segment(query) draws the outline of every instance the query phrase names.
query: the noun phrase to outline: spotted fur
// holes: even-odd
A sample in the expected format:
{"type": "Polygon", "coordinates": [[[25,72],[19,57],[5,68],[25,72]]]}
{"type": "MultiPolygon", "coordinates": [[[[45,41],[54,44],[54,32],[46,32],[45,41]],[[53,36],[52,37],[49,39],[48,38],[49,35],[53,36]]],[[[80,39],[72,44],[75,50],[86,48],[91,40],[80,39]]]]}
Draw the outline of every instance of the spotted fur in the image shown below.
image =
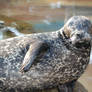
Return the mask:
{"type": "MultiPolygon", "coordinates": [[[[26,35],[22,37],[17,37],[4,40],[1,40],[0,43],[0,81],[2,84],[1,90],[4,87],[16,89],[22,89],[29,88],[33,90],[33,89],[37,89],[52,88],[58,86],[59,84],[63,84],[77,79],[79,78],[86,68],[89,62],[90,53],[91,45],[90,43],[91,37],[90,35],[89,40],[86,40],[87,44],[86,49],[84,45],[82,45],[79,47],[76,46],[76,44],[72,44],[70,37],[71,33],[76,30],[75,29],[71,30],[72,21],[73,22],[78,21],[78,23],[73,25],[77,25],[75,28],[79,30],[81,28],[81,30],[85,30],[82,28],[84,28],[78,26],[80,21],[85,24],[86,19],[89,23],[86,24],[86,27],[88,27],[88,29],[86,29],[85,33],[90,34],[92,32],[89,32],[91,28],[90,28],[92,25],[88,19],[84,17],[83,19],[81,16],[75,16],[77,17],[73,17],[67,25],[69,24],[69,29],[71,32],[69,33],[69,37],[65,38],[64,33],[67,37],[66,31],[67,33],[67,29],[63,34],[64,29],[57,31],[54,32],[40,33],[26,35]],[[37,40],[43,41],[49,45],[49,49],[39,58],[37,59],[37,63],[33,64],[28,72],[24,73],[21,73],[19,70],[25,56],[28,50],[30,45],[37,40]],[[84,19],[85,21],[83,21],[84,19]],[[91,26],[89,26],[90,24],[91,26]]],[[[63,26],[67,28],[67,26],[63,26]]],[[[77,44],[81,45],[80,44],[80,43],[77,44]]]]}

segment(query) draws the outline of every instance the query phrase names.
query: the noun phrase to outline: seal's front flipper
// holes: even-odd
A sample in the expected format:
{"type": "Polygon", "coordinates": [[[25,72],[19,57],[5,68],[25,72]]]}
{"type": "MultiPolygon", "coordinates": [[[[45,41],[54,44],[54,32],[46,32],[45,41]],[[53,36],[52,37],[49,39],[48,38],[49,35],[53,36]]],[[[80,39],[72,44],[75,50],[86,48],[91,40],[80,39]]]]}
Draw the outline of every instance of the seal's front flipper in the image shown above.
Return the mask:
{"type": "Polygon", "coordinates": [[[76,80],[72,81],[68,83],[63,84],[58,86],[58,92],[73,92],[74,86],[75,86],[76,80]]]}
{"type": "Polygon", "coordinates": [[[20,69],[21,72],[27,72],[34,63],[36,58],[40,55],[43,55],[41,53],[45,52],[44,53],[48,50],[48,46],[49,47],[47,43],[42,41],[36,41],[30,45],[28,50],[24,58],[22,65],[20,69]]]}

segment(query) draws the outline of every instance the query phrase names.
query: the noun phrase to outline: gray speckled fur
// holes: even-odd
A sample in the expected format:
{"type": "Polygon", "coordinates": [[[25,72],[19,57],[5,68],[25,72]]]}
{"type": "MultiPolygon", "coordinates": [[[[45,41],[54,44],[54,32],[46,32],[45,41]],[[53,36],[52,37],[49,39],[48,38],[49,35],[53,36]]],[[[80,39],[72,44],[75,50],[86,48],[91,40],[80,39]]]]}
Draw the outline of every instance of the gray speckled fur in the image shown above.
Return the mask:
{"type": "Polygon", "coordinates": [[[28,88],[35,89],[33,88],[40,89],[56,87],[57,85],[66,83],[79,78],[82,73],[83,73],[87,66],[89,61],[90,51],[90,47],[87,49],[85,49],[85,53],[84,53],[80,51],[75,51],[78,53],[74,53],[76,52],[72,50],[67,48],[64,43],[62,37],[61,39],[59,35],[59,31],[55,31],[57,32],[40,33],[36,34],[32,34],[26,35],[22,37],[17,37],[4,40],[1,40],[0,43],[0,84],[1,82],[3,86],[0,87],[15,88],[19,88],[23,89],[28,88]],[[25,55],[28,49],[28,46],[34,42],[34,41],[38,41],[36,40],[40,40],[45,42],[49,44],[50,46],[50,47],[44,55],[39,59],[37,63],[32,65],[32,66],[28,72],[22,74],[19,70],[22,63],[25,55]]]}

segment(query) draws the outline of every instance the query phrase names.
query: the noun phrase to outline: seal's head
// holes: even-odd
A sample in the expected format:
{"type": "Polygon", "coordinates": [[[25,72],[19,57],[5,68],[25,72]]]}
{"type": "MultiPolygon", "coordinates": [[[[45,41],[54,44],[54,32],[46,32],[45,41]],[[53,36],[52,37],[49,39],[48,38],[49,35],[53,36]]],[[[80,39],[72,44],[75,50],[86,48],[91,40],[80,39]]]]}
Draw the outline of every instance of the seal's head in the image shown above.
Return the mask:
{"type": "Polygon", "coordinates": [[[73,17],[69,19],[67,23],[64,25],[63,30],[63,31],[66,36],[70,41],[73,45],[80,47],[82,43],[84,45],[91,43],[89,42],[91,42],[92,28],[92,24],[90,20],[86,17],[82,16],[73,16],[73,17]]]}

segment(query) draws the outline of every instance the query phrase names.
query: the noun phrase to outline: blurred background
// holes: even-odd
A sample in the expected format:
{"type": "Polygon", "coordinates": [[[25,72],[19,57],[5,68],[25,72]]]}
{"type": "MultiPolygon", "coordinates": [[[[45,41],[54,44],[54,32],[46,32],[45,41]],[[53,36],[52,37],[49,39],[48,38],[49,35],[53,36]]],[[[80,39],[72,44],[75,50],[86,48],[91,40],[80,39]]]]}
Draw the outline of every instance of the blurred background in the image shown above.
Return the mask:
{"type": "Polygon", "coordinates": [[[92,21],[92,0],[0,0],[0,23],[1,25],[0,30],[1,28],[0,35],[0,39],[4,39],[12,37],[21,35],[26,34],[37,32],[43,32],[54,31],[60,29],[69,18],[74,15],[83,15],[89,17],[92,21]],[[8,28],[5,28],[6,27],[8,28]]]}
{"type": "MultiPolygon", "coordinates": [[[[3,39],[5,39],[17,36],[22,36],[26,34],[42,32],[46,32],[53,31],[60,29],[64,24],[71,16],[78,15],[83,15],[89,17],[92,22],[92,0],[0,0],[0,40],[3,39]]],[[[86,72],[79,80],[84,86],[87,90],[85,91],[78,91],[81,92],[92,92],[92,66],[91,63],[88,67],[86,72]]],[[[91,60],[92,62],[92,59],[91,60]]]]}

